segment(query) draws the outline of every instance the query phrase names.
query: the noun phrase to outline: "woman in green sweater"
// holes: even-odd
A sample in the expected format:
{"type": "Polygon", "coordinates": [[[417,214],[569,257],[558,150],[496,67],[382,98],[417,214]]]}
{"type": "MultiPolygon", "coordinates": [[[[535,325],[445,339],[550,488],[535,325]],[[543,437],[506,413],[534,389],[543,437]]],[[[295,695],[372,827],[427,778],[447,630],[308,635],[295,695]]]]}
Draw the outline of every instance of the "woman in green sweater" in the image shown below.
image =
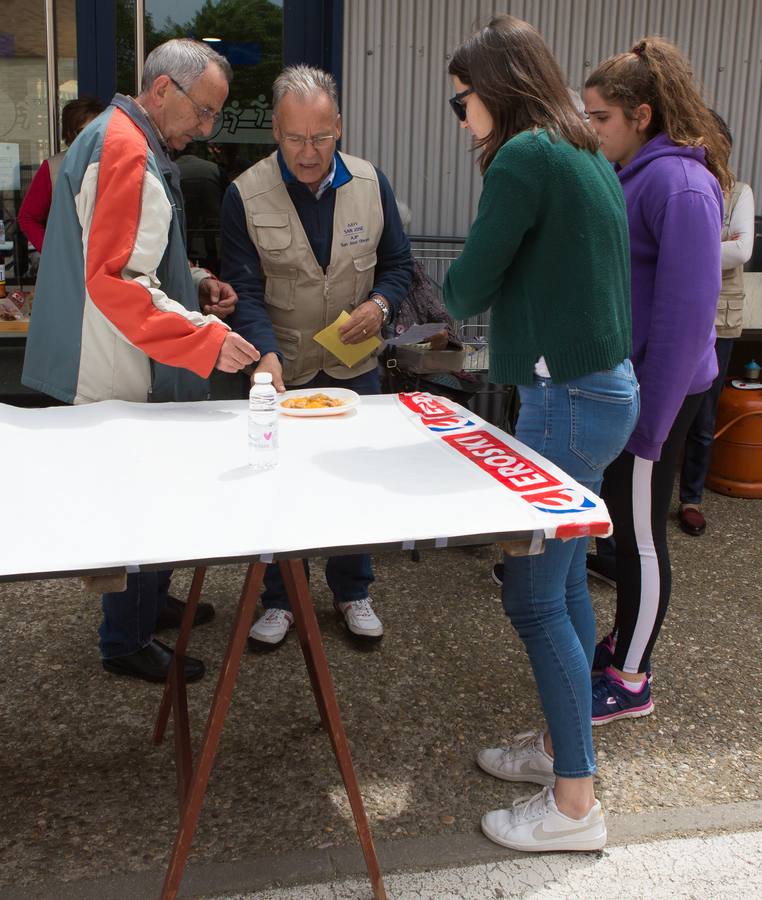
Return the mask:
{"type": "MultiPolygon", "coordinates": [[[[629,359],[631,344],[629,250],[625,202],[615,173],[598,149],[597,140],[574,107],[558,65],[538,32],[527,23],[503,14],[464,42],[455,52],[448,67],[456,93],[450,105],[473,138],[484,180],[477,216],[460,257],[451,265],[443,287],[446,304],[453,317],[462,319],[490,309],[490,381],[517,384],[522,399],[516,437],[595,492],[599,490],[604,469],[622,450],[635,424],[639,410],[638,387],[629,359]]],[[[545,730],[519,735],[510,747],[481,750],[476,760],[483,770],[506,781],[532,781],[543,786],[541,793],[512,809],[489,812],[481,819],[484,833],[499,844],[521,850],[594,850],[606,844],[606,830],[600,805],[594,797],[590,674],[595,641],[595,621],[586,581],[586,539],[550,540],[541,556],[503,558],[503,606],[528,650],[547,724],[545,730]]]]}

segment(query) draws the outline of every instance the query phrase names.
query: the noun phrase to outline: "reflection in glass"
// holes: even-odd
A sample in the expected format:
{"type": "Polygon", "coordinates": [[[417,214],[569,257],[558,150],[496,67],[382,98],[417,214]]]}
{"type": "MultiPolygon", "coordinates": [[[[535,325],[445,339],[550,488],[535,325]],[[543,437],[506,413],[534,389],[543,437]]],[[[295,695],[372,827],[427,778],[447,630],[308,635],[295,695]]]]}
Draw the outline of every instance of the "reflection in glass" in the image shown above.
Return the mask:
{"type": "Polygon", "coordinates": [[[116,0],[116,91],[125,95],[134,95],[139,92],[135,82],[135,4],[134,0],[116,0]]]}
{"type": "Polygon", "coordinates": [[[45,13],[43,0],[8,0],[3,5],[3,20],[0,32],[0,220],[3,226],[0,230],[0,261],[5,267],[5,280],[9,291],[29,276],[30,262],[28,244],[17,224],[18,209],[35,172],[49,153],[50,144],[48,130],[45,13]]]}
{"type": "Polygon", "coordinates": [[[222,116],[208,140],[191,143],[178,157],[186,208],[189,259],[218,272],[219,252],[219,216],[222,194],[229,183],[248,167],[273,152],[272,123],[272,83],[282,67],[282,3],[257,0],[146,0],[145,33],[146,52],[172,37],[214,38],[210,45],[229,60],[234,70],[234,77],[222,116]]]}

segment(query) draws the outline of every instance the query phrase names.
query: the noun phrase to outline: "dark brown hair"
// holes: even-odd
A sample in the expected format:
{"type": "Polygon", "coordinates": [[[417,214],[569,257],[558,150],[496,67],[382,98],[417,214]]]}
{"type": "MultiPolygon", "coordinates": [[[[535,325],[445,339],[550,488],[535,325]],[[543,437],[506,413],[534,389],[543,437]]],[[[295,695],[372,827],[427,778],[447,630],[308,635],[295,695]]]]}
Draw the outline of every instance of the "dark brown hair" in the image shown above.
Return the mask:
{"type": "Polygon", "coordinates": [[[68,102],[62,109],[62,136],[67,145],[71,145],[79,133],[87,122],[98,115],[105,109],[105,105],[97,98],[89,97],[83,97],[68,102]]]}
{"type": "Polygon", "coordinates": [[[597,138],[584,121],[572,102],[565,79],[556,60],[540,34],[527,22],[506,14],[502,14],[493,18],[488,25],[468,38],[456,49],[448,66],[448,73],[474,89],[492,117],[493,127],[490,133],[474,144],[483,151],[479,159],[482,174],[486,171],[500,147],[518,133],[531,128],[546,128],[552,140],[562,137],[577,148],[595,152],[598,147],[597,138]]]}
{"type": "Polygon", "coordinates": [[[689,62],[675,45],[658,36],[651,36],[638,41],[628,53],[619,54],[603,62],[586,81],[585,88],[596,88],[606,102],[621,107],[628,118],[633,118],[637,107],[644,103],[651,107],[652,118],[647,135],[649,139],[663,131],[675,145],[704,147],[707,167],[718,180],[724,192],[731,189],[733,178],[728,166],[730,147],[728,140],[719,130],[709,109],[703,100],[689,62]]]}

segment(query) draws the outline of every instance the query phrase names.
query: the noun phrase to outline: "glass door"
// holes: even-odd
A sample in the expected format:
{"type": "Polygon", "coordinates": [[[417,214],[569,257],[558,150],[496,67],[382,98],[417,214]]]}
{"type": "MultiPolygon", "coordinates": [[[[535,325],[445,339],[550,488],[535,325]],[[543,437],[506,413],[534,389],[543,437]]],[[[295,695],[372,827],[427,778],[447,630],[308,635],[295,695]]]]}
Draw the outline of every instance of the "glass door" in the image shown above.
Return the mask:
{"type": "Polygon", "coordinates": [[[191,143],[176,159],[181,170],[188,228],[188,254],[191,261],[219,272],[219,237],[221,200],[227,185],[247,168],[274,150],[271,128],[272,102],[272,83],[282,67],[283,3],[263,0],[145,0],[145,53],[172,37],[189,37],[205,41],[227,58],[233,68],[234,78],[219,127],[207,140],[191,143]]]}
{"type": "MultiPolygon", "coordinates": [[[[44,0],[6,0],[0,34],[0,219],[0,254],[3,258],[7,291],[31,292],[39,259],[38,249],[19,223],[19,213],[22,203],[41,164],[60,144],[60,111],[64,104],[78,96],[75,0],[60,0],[48,5],[50,11],[55,10],[54,46],[47,45],[46,6],[44,0]],[[51,114],[48,99],[50,83],[58,85],[56,125],[55,134],[51,134],[51,114]],[[48,79],[48,61],[55,67],[55,77],[48,79]]],[[[34,215],[44,228],[46,210],[41,202],[35,204],[34,215]]]]}

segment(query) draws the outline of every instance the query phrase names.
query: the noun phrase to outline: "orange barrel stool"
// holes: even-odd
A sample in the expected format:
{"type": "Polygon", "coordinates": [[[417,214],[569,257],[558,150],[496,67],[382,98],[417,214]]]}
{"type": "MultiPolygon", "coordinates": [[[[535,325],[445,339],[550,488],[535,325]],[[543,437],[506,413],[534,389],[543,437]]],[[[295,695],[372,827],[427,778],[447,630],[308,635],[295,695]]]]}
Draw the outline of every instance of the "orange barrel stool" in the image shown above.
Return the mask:
{"type": "Polygon", "coordinates": [[[737,388],[727,383],[722,392],[718,408],[716,427],[710,470],[705,484],[715,492],[743,498],[762,498],[762,389],[752,390],[737,388]]]}

